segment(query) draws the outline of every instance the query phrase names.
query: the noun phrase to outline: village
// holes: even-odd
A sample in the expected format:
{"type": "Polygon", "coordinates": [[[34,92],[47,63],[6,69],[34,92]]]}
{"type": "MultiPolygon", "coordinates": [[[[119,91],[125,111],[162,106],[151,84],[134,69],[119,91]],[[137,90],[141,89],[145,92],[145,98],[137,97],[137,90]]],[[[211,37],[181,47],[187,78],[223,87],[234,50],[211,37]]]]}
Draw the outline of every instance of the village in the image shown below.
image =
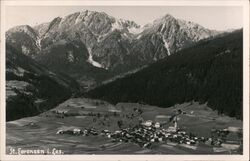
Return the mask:
{"type": "MultiPolygon", "coordinates": [[[[102,136],[114,142],[132,143],[146,149],[153,149],[155,145],[166,144],[173,146],[179,145],[190,149],[195,150],[199,147],[208,147],[212,148],[214,152],[218,153],[223,152],[232,153],[239,150],[242,146],[242,139],[235,139],[238,138],[242,138],[242,129],[237,127],[216,128],[212,127],[206,131],[210,132],[205,136],[199,135],[191,130],[185,128],[179,123],[186,119],[185,117],[191,118],[198,117],[207,119],[213,122],[215,118],[209,118],[208,116],[200,115],[191,108],[189,109],[186,107],[195,106],[197,105],[194,103],[189,103],[179,109],[177,106],[169,110],[169,115],[158,115],[153,119],[145,119],[145,114],[147,113],[146,108],[142,108],[144,105],[135,106],[132,108],[123,108],[123,105],[118,105],[114,108],[110,108],[105,112],[99,111],[95,108],[91,108],[91,110],[86,109],[87,106],[78,107],[82,110],[86,110],[86,113],[80,113],[86,119],[88,117],[90,122],[92,122],[91,126],[80,128],[71,128],[59,129],[55,134],[65,134],[79,136],[102,136]]],[[[77,117],[80,114],[74,111],[54,110],[53,112],[57,118],[77,117]]],[[[93,106],[101,106],[105,103],[101,102],[94,102],[93,106]]],[[[67,108],[72,107],[67,105],[67,108]]]]}
{"type": "Polygon", "coordinates": [[[56,135],[57,134],[62,134],[81,135],[85,136],[94,135],[101,135],[111,139],[115,142],[132,142],[137,144],[142,147],[149,148],[151,147],[152,143],[163,142],[170,142],[177,143],[181,144],[194,145],[200,142],[202,142],[209,145],[217,145],[217,146],[221,145],[222,141],[222,140],[218,138],[216,139],[200,137],[200,138],[190,133],[189,134],[182,130],[175,127],[169,127],[168,129],[164,129],[160,128],[160,124],[158,122],[154,123],[150,120],[148,120],[148,121],[141,125],[136,126],[132,128],[127,128],[119,130],[112,132],[108,130],[102,130],[99,134],[98,131],[94,128],[90,128],[82,130],[81,129],[65,130],[67,131],[61,130],[57,131],[56,135]]]}
{"type": "MultiPolygon", "coordinates": [[[[172,124],[172,126],[164,127],[165,122],[155,122],[151,120],[144,121],[140,120],[138,124],[133,127],[122,127],[123,123],[118,121],[119,130],[112,131],[107,129],[102,130],[98,130],[93,127],[89,128],[79,129],[77,128],[65,130],[58,130],[56,134],[66,134],[80,136],[86,136],[95,135],[93,136],[99,135],[107,138],[112,140],[112,142],[117,142],[132,143],[136,144],[142,148],[150,149],[158,143],[166,143],[172,145],[182,145],[188,148],[195,150],[200,145],[204,145],[214,147],[214,151],[220,152],[226,149],[227,150],[233,151],[238,149],[242,143],[239,141],[233,141],[227,140],[227,136],[234,130],[225,128],[226,129],[211,129],[211,137],[199,137],[194,134],[190,132],[186,132],[185,130],[178,126],[178,121],[181,114],[186,114],[186,112],[181,110],[176,110],[175,114],[170,117],[169,120],[172,124]]],[[[136,109],[135,110],[139,116],[143,111],[136,109]]],[[[95,116],[96,114],[91,113],[90,116],[95,116]]],[[[233,133],[238,132],[239,129],[235,129],[237,130],[233,133]]],[[[115,111],[114,114],[116,116],[118,115],[115,111]]],[[[133,117],[137,117],[136,113],[133,117]]]]}

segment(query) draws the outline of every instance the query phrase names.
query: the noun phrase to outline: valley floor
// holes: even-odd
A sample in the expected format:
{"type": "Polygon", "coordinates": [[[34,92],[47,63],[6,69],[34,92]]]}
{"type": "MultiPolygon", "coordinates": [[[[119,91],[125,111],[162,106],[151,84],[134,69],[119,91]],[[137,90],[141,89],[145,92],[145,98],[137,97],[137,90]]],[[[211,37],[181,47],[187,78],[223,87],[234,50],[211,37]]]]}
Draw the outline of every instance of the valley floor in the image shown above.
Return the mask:
{"type": "MultiPolygon", "coordinates": [[[[30,154],[28,149],[43,149],[45,153],[49,150],[48,154],[53,154],[53,149],[59,150],[58,154],[242,154],[241,142],[242,138],[239,134],[239,130],[242,129],[242,121],[226,116],[219,115],[204,104],[201,105],[196,102],[191,102],[182,104],[178,104],[173,107],[167,108],[163,108],[136,103],[119,103],[116,105],[112,105],[104,101],[84,98],[71,98],[54,108],[37,116],[24,118],[18,120],[7,122],[6,127],[6,154],[20,154],[20,149],[24,150],[22,154],[30,154]],[[109,134],[101,133],[103,130],[112,133],[121,133],[121,129],[125,129],[132,128],[148,120],[152,120],[152,122],[159,122],[162,126],[158,129],[163,130],[173,126],[173,123],[168,120],[179,110],[183,111],[183,114],[179,115],[177,119],[179,128],[187,133],[191,133],[198,138],[212,138],[211,129],[226,129],[229,133],[222,144],[217,146],[206,143],[196,143],[192,145],[182,143],[178,143],[170,141],[159,141],[150,143],[150,147],[140,145],[132,141],[126,141],[112,138],[109,134]],[[80,134],[80,130],[85,132],[80,134]],[[12,153],[14,148],[16,153],[12,153]]],[[[139,129],[145,131],[152,128],[151,127],[139,129]]]]}

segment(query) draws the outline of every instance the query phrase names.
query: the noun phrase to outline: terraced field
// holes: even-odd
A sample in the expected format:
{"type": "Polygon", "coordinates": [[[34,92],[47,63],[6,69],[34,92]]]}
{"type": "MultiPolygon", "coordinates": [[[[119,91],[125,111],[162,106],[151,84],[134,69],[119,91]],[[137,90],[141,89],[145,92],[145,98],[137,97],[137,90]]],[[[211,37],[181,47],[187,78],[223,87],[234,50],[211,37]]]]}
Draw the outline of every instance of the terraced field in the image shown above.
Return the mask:
{"type": "MultiPolygon", "coordinates": [[[[6,128],[7,132],[6,137],[7,146],[6,153],[9,154],[11,150],[20,148],[25,149],[38,149],[51,150],[55,148],[62,151],[65,154],[227,154],[233,152],[224,147],[218,147],[202,144],[193,146],[168,142],[153,143],[151,148],[143,148],[132,142],[125,143],[123,142],[113,142],[112,139],[99,135],[94,136],[89,134],[89,136],[64,134],[55,134],[60,130],[68,130],[77,129],[94,128],[99,132],[106,130],[115,131],[120,129],[117,121],[123,121],[121,128],[132,127],[139,124],[140,120],[147,120],[158,121],[163,124],[163,128],[167,128],[174,125],[168,120],[174,112],[179,109],[185,111],[185,114],[178,116],[178,126],[188,132],[193,132],[196,136],[211,137],[211,128],[220,129],[224,129],[229,127],[234,128],[242,128],[242,122],[233,118],[219,115],[204,104],[200,105],[196,102],[186,103],[167,108],[163,108],[135,103],[120,103],[112,105],[104,101],[82,98],[71,98],[51,110],[34,117],[28,117],[13,121],[7,122],[6,128]],[[139,115],[135,109],[143,110],[139,115]]],[[[231,135],[231,140],[240,140],[239,136],[235,135],[231,135]]],[[[240,151],[232,151],[235,153],[240,153],[240,151]]]]}

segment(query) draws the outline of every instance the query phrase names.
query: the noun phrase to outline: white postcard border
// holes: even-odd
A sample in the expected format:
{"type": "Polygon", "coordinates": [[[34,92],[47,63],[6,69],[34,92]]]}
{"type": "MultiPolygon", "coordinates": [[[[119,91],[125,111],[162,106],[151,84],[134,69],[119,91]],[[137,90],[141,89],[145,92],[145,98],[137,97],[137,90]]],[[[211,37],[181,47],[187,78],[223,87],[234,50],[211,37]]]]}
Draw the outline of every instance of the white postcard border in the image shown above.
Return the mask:
{"type": "Polygon", "coordinates": [[[95,1],[97,0],[91,1],[46,1],[24,1],[26,0],[16,1],[9,0],[7,1],[1,1],[1,53],[0,58],[1,62],[0,71],[0,86],[1,126],[1,138],[0,142],[1,144],[0,148],[1,152],[1,160],[69,160],[80,160],[103,161],[124,161],[139,160],[143,161],[156,160],[189,160],[187,161],[196,160],[249,160],[249,2],[244,0],[236,1],[238,0],[230,1],[225,0],[221,1],[203,1],[191,0],[185,1],[181,0],[177,1],[148,1],[141,0],[133,1],[119,1],[121,0],[113,1],[95,1]],[[243,32],[243,43],[244,41],[243,50],[243,73],[244,77],[243,84],[243,131],[243,143],[244,141],[243,150],[243,155],[66,155],[54,156],[38,155],[34,156],[18,155],[6,155],[6,146],[5,148],[6,143],[5,138],[6,138],[5,117],[5,20],[5,7],[8,6],[80,6],[78,5],[87,6],[163,6],[161,5],[170,6],[242,6],[243,8],[244,23],[243,32]]]}

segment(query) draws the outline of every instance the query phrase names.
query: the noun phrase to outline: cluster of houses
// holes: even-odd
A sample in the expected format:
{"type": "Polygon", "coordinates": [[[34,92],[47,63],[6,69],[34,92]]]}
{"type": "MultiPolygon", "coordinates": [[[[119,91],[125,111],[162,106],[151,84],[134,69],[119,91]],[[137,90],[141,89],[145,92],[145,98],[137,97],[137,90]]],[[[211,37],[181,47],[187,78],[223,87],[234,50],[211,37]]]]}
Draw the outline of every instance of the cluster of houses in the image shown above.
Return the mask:
{"type": "Polygon", "coordinates": [[[76,128],[72,129],[64,130],[58,130],[56,134],[63,134],[78,135],[86,136],[93,135],[98,135],[98,131],[97,133],[96,129],[92,128],[87,128],[83,130],[76,128]]]}
{"type": "Polygon", "coordinates": [[[171,126],[167,129],[160,128],[160,123],[156,122],[157,123],[154,123],[150,120],[143,123],[132,128],[127,128],[123,129],[113,132],[113,133],[108,130],[103,130],[100,135],[104,135],[109,138],[110,138],[115,142],[132,142],[137,144],[141,146],[142,147],[150,148],[152,144],[153,143],[166,142],[170,142],[180,144],[195,145],[202,142],[203,143],[209,145],[220,146],[222,142],[222,140],[218,138],[211,138],[197,137],[194,135],[177,128],[176,126],[171,126]]]}
{"type": "Polygon", "coordinates": [[[151,148],[152,144],[153,143],[168,142],[180,144],[195,145],[199,143],[203,143],[208,145],[219,146],[222,144],[223,140],[219,138],[211,138],[197,137],[194,135],[190,133],[188,133],[180,129],[176,125],[174,126],[170,126],[170,127],[166,129],[162,128],[161,127],[160,123],[149,120],[149,121],[144,122],[131,128],[126,128],[122,129],[112,132],[108,130],[102,130],[99,134],[98,131],[93,128],[85,129],[84,130],[78,129],[64,130],[60,130],[56,133],[58,134],[62,134],[81,135],[85,136],[94,135],[101,135],[106,137],[110,139],[114,142],[130,142],[135,143],[142,147],[147,148],[151,148]]]}

